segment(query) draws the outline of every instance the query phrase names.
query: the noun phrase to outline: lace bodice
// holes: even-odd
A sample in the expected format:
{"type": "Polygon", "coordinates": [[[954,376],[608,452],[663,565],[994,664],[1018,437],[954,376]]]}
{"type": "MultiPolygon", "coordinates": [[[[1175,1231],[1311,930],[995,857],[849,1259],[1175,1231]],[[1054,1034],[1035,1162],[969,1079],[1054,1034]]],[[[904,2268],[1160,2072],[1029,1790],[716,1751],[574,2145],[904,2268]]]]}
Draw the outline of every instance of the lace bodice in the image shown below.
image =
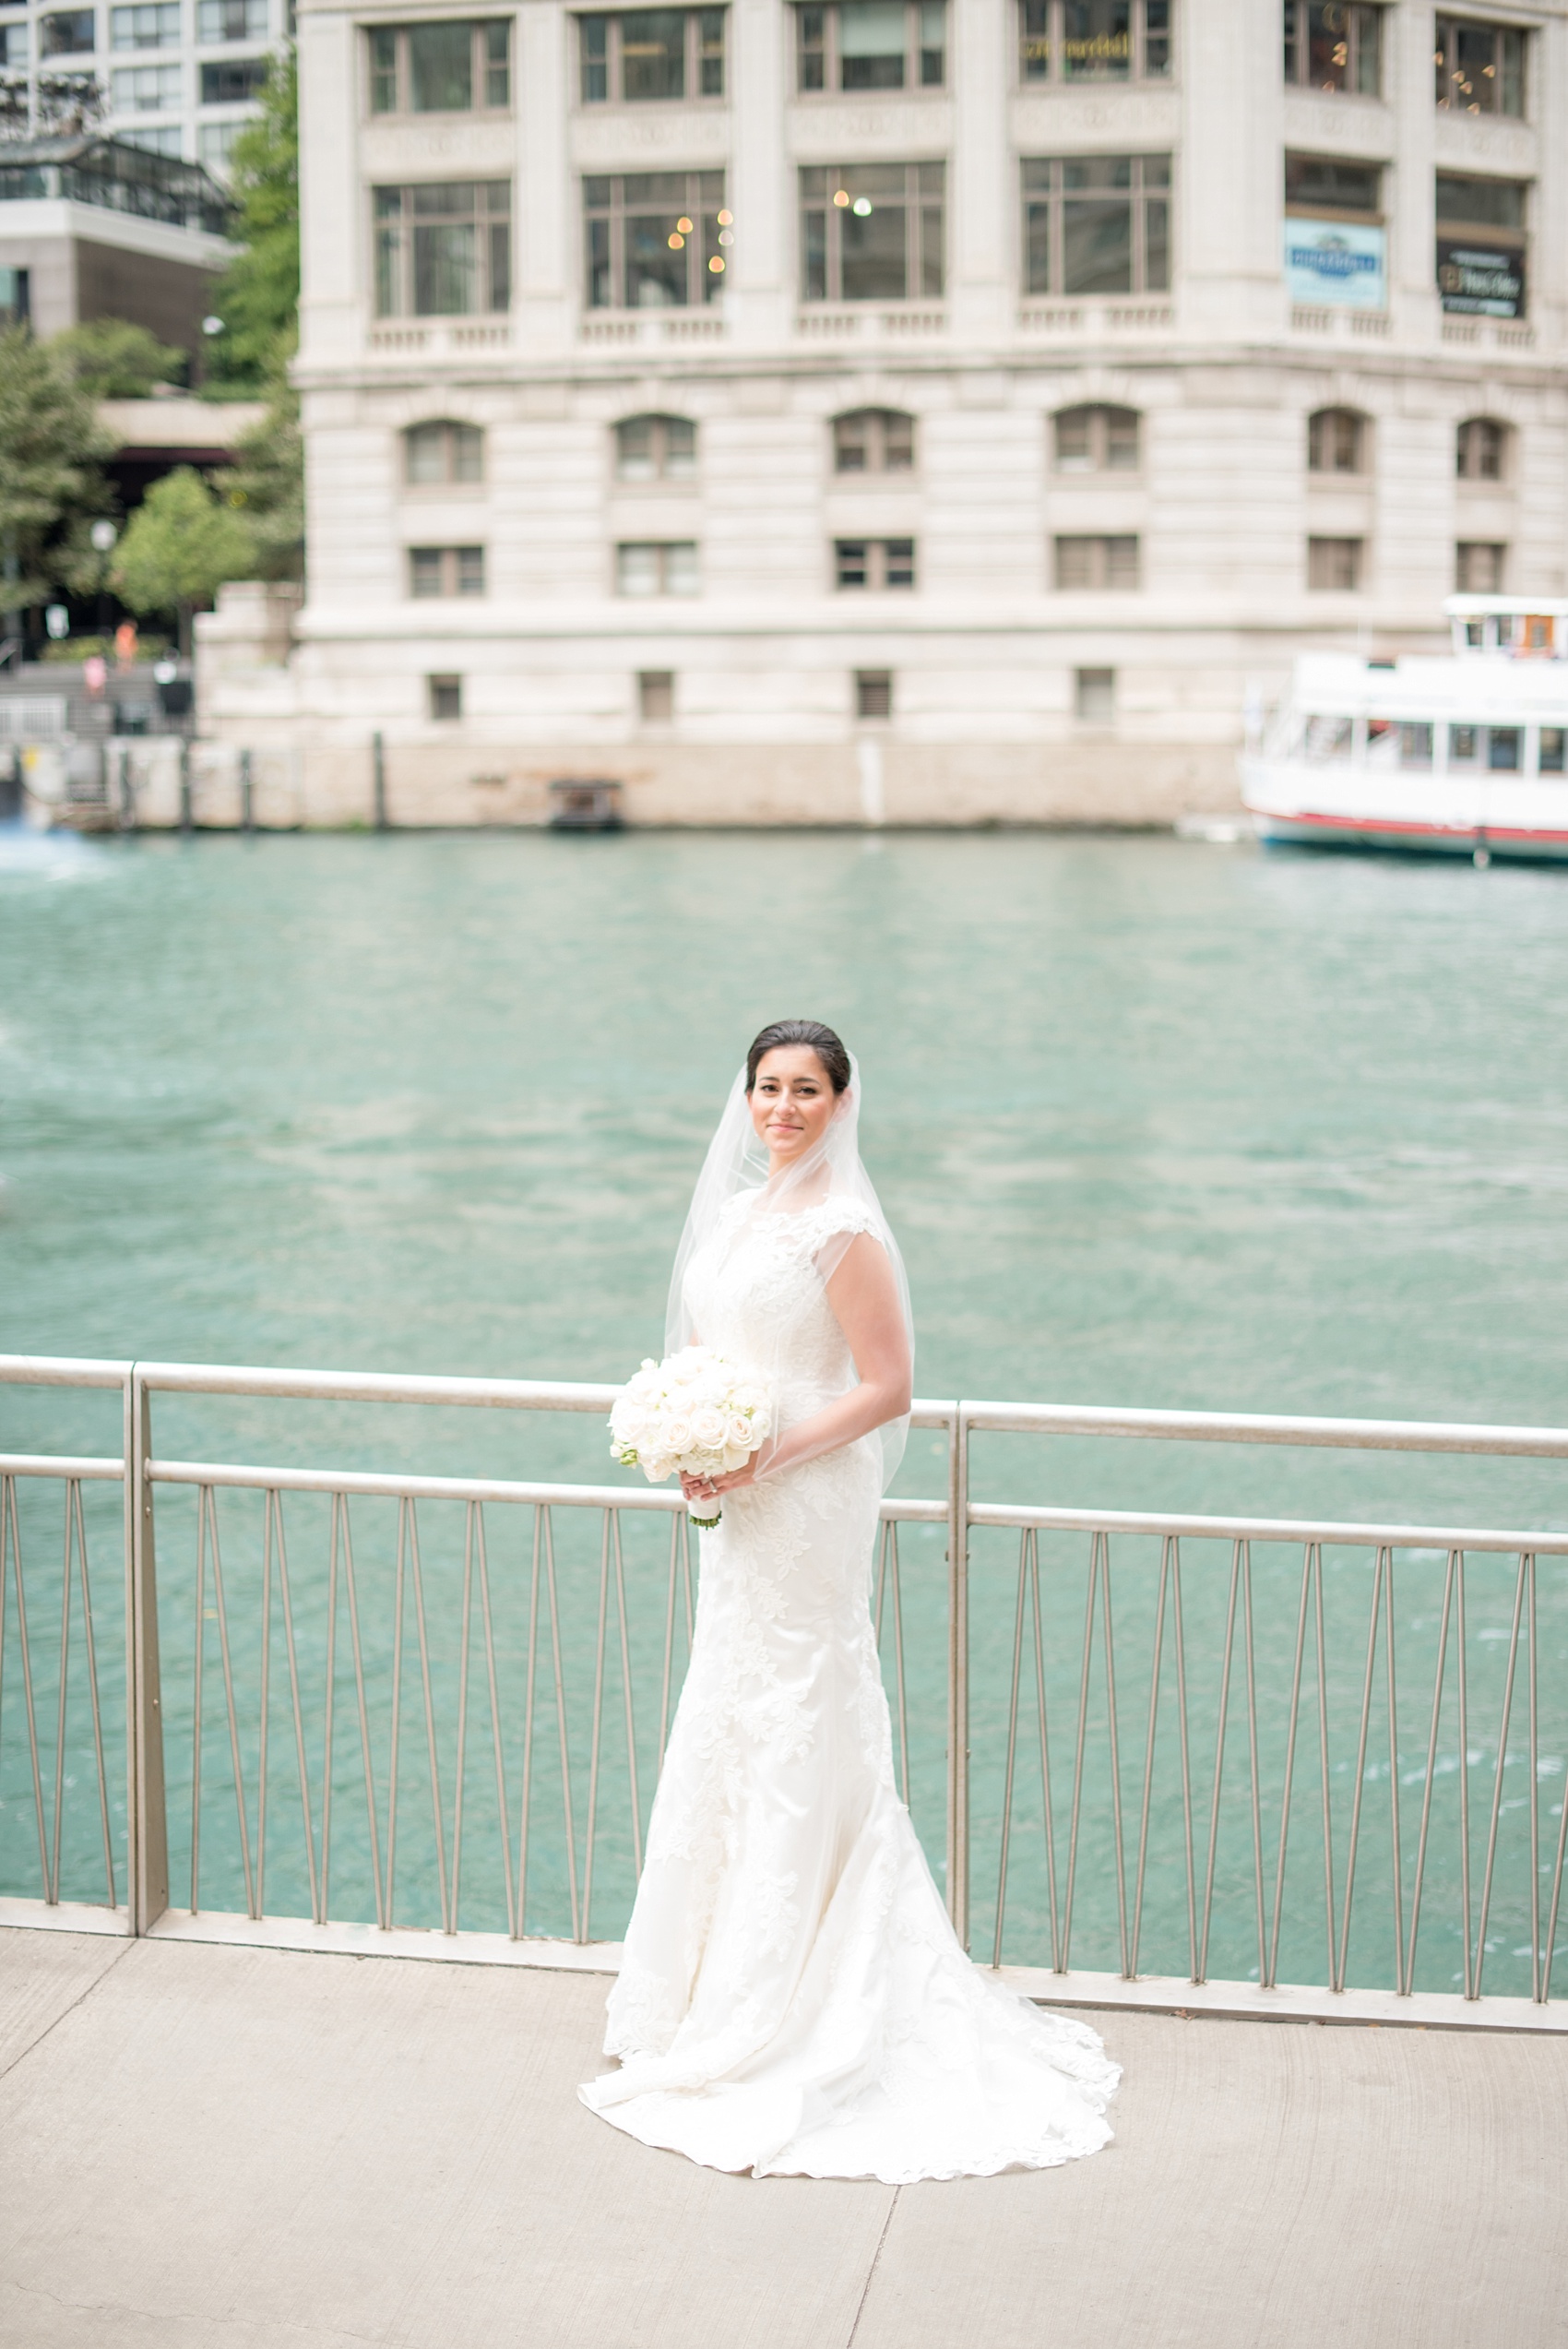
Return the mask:
{"type": "Polygon", "coordinates": [[[834,1197],[799,1213],[747,1216],[751,1198],[744,1194],[731,1204],[713,1243],[695,1257],[686,1276],[685,1295],[699,1340],[769,1382],[782,1427],[856,1383],[849,1347],[828,1299],[823,1268],[832,1241],[876,1229],[872,1213],[858,1201],[834,1197]]]}

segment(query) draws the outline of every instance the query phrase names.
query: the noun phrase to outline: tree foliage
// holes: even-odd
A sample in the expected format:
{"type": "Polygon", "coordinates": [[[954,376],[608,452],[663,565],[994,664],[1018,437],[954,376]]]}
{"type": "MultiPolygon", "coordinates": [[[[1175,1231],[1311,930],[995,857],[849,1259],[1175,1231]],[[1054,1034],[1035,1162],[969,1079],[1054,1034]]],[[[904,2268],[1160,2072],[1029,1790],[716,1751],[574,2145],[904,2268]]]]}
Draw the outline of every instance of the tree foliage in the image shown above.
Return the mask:
{"type": "Polygon", "coordinates": [[[110,510],[112,498],[101,468],[109,448],[100,431],[92,401],[59,356],[21,325],[0,330],[0,610],[9,614],[43,602],[59,588],[88,584],[97,566],[88,535],[92,519],[110,510]]]}
{"type": "Polygon", "coordinates": [[[211,601],[223,582],[254,575],[255,554],[250,531],[240,512],[216,497],[195,469],[181,466],[153,485],[132,518],[118,548],[113,577],[121,598],[131,609],[142,614],[180,613],[182,623],[193,605],[211,601]]]}
{"type": "Polygon", "coordinates": [[[232,193],[237,209],[236,234],[242,249],[214,289],[213,312],[223,322],[208,351],[208,388],[221,396],[265,396],[296,348],[300,272],[297,64],[292,49],[274,58],[258,116],[237,139],[232,155],[232,193]]]}
{"type": "Polygon", "coordinates": [[[218,490],[247,522],[255,552],[256,577],[273,579],[301,579],[304,572],[303,456],[298,396],[281,367],[272,378],[266,419],[238,443],[236,466],[218,477],[218,490]]]}
{"type": "Polygon", "coordinates": [[[101,317],[83,322],[53,337],[51,346],[89,399],[148,397],[158,386],[180,381],[187,363],[187,353],[177,347],[163,344],[145,327],[114,317],[101,317]]]}

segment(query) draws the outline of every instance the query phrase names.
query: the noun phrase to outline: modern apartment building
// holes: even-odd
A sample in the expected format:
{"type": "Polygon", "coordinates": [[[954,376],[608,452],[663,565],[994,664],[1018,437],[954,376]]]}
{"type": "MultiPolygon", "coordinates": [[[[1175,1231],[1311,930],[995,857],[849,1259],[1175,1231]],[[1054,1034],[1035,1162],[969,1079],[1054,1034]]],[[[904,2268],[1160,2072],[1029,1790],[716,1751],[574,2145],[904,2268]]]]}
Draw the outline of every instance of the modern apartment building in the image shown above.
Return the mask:
{"type": "Polygon", "coordinates": [[[0,0],[0,79],[15,88],[79,77],[96,79],[108,103],[102,125],[119,137],[165,156],[200,162],[218,179],[225,179],[234,137],[255,113],[270,51],[293,30],[291,0],[92,0],[92,5],[67,5],[65,0],[0,0]]]}
{"type": "Polygon", "coordinates": [[[226,682],[223,722],[254,737],[262,716],[302,748],[308,815],[362,813],[377,733],[395,817],[455,823],[536,819],[552,780],[617,782],[630,820],[1149,820],[1231,802],[1243,721],[1305,647],[1439,648],[1441,598],[1456,586],[1562,594],[1567,538],[1568,0],[1449,11],[1424,0],[770,0],[620,9],[536,0],[508,9],[301,0],[305,245],[302,355],[309,467],[310,586],[288,681],[226,682]]]}

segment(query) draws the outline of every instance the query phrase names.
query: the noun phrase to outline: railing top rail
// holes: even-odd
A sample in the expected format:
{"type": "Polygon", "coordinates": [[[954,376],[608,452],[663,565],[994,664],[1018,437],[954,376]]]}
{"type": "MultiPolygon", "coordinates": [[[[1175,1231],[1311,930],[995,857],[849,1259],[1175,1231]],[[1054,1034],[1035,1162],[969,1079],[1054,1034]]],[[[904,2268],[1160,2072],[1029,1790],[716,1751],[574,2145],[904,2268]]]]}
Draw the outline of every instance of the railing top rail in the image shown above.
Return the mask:
{"type": "Polygon", "coordinates": [[[1551,1458],[1568,1458],[1568,1429],[1459,1423],[1434,1423],[1084,1406],[965,1401],[960,1407],[970,1431],[1072,1434],[1137,1438],[1551,1458]]]}
{"type": "Polygon", "coordinates": [[[125,1465],[118,1457],[84,1457],[0,1453],[0,1475],[63,1478],[69,1481],[123,1481],[125,1465]]]}
{"type": "Polygon", "coordinates": [[[112,1389],[122,1388],[133,1368],[132,1363],[91,1358],[59,1357],[0,1353],[0,1383],[112,1389]]]}
{"type": "MultiPolygon", "coordinates": [[[[538,1506],[673,1512],[685,1507],[679,1490],[644,1485],[608,1486],[479,1478],[424,1476],[389,1472],[361,1472],[153,1460],[147,1462],[147,1474],[154,1484],[454,1500],[491,1501],[538,1506]]],[[[888,1499],[881,1503],[883,1519],[903,1521],[945,1523],[947,1504],[935,1499],[888,1499]]],[[[48,1473],[64,1473],[58,1463],[48,1473]]]]}
{"type": "Polygon", "coordinates": [[[976,1503],[969,1508],[970,1523],[979,1526],[1184,1536],[1431,1550],[1442,1553],[1455,1551],[1493,1551],[1510,1554],[1568,1555],[1568,1532],[1360,1523],[1341,1520],[1303,1520],[1066,1508],[976,1503]]]}

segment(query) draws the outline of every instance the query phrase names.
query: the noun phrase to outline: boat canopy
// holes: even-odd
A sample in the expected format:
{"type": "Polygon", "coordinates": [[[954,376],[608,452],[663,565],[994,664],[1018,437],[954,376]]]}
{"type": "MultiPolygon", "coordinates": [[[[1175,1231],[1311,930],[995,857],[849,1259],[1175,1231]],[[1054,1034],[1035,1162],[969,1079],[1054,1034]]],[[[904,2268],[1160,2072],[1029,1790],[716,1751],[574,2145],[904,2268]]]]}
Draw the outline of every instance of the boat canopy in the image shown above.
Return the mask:
{"type": "Polygon", "coordinates": [[[1450,622],[1455,653],[1461,656],[1481,653],[1502,654],[1514,659],[1568,660],[1568,599],[1491,594],[1455,594],[1445,601],[1443,610],[1450,622]]]}

